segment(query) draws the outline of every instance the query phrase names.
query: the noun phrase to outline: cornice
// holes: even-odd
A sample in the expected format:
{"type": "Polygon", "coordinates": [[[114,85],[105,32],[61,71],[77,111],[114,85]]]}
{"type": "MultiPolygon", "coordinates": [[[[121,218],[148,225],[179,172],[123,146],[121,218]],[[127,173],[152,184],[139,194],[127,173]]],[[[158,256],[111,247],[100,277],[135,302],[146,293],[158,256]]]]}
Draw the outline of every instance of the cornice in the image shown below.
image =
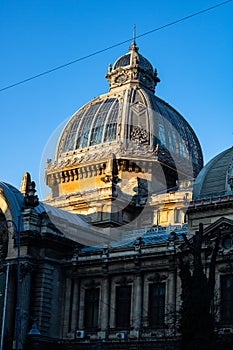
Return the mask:
{"type": "Polygon", "coordinates": [[[233,195],[229,195],[225,196],[213,197],[198,200],[190,202],[189,208],[188,209],[188,213],[193,213],[199,211],[206,211],[214,209],[215,210],[219,208],[228,208],[226,207],[232,208],[233,206],[233,195]]]}

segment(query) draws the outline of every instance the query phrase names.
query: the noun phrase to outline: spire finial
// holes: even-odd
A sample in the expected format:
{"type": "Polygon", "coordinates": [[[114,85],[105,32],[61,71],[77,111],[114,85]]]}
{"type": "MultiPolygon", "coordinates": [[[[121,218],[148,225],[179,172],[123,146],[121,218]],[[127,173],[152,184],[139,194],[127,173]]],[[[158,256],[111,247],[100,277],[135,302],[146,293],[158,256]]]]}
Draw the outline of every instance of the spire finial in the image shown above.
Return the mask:
{"type": "Polygon", "coordinates": [[[136,45],[136,24],[134,24],[133,36],[133,40],[131,46],[129,47],[130,51],[136,51],[136,52],[138,51],[138,47],[136,45]]]}
{"type": "Polygon", "coordinates": [[[136,43],[136,24],[134,24],[133,38],[133,43],[137,44],[136,43]]]}

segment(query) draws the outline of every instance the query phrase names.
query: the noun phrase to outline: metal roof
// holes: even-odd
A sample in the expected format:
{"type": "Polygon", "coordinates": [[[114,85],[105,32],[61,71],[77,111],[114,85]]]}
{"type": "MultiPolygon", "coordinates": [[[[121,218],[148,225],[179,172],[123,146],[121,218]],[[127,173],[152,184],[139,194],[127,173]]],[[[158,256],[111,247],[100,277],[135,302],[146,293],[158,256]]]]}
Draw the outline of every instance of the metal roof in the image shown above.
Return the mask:
{"type": "Polygon", "coordinates": [[[3,182],[0,181],[0,189],[2,189],[4,197],[5,197],[8,204],[11,212],[12,214],[12,220],[13,220],[16,225],[18,221],[18,217],[22,216],[21,215],[22,210],[24,201],[24,197],[20,191],[10,184],[3,182]]]}
{"type": "Polygon", "coordinates": [[[212,197],[220,196],[224,196],[233,193],[228,184],[228,176],[230,176],[230,170],[233,166],[233,147],[232,147],[222,152],[212,159],[202,170],[199,174],[194,184],[193,197],[193,201],[197,200],[212,197]]]}

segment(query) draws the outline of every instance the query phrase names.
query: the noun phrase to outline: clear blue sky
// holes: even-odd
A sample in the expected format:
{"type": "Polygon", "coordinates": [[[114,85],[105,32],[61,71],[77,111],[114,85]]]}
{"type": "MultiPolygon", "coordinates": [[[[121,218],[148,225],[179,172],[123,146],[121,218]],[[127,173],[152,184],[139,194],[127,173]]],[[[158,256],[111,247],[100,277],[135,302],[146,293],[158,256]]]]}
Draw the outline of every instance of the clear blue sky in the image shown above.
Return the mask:
{"type": "MultiPolygon", "coordinates": [[[[141,34],[221,2],[221,0],[198,0],[192,1],[182,0],[116,1],[42,0],[0,0],[0,45],[1,49],[0,68],[0,89],[34,75],[128,39],[132,38],[133,24],[137,23],[137,35],[141,34]]],[[[233,145],[233,1],[218,8],[138,39],[137,43],[142,54],[157,68],[161,81],[157,89],[157,94],[180,112],[188,121],[194,129],[201,143],[205,159],[205,163],[221,151],[233,145]]],[[[56,128],[85,103],[108,90],[108,84],[104,77],[109,63],[113,63],[121,55],[127,52],[129,43],[120,46],[72,65],[68,67],[7,90],[0,92],[1,137],[0,142],[1,159],[0,180],[7,182],[19,187],[24,172],[29,171],[39,187],[39,175],[41,159],[45,145],[56,128]]]]}

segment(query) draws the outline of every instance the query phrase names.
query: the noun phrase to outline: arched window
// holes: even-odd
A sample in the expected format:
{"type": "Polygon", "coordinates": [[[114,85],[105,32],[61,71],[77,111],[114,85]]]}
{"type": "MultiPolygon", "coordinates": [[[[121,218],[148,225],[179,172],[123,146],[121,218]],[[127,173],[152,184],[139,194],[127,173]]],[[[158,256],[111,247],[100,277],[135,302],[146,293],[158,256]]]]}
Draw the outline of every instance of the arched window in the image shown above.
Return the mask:
{"type": "Polygon", "coordinates": [[[221,277],[221,321],[225,323],[232,323],[233,321],[233,275],[225,275],[221,277]]]}

